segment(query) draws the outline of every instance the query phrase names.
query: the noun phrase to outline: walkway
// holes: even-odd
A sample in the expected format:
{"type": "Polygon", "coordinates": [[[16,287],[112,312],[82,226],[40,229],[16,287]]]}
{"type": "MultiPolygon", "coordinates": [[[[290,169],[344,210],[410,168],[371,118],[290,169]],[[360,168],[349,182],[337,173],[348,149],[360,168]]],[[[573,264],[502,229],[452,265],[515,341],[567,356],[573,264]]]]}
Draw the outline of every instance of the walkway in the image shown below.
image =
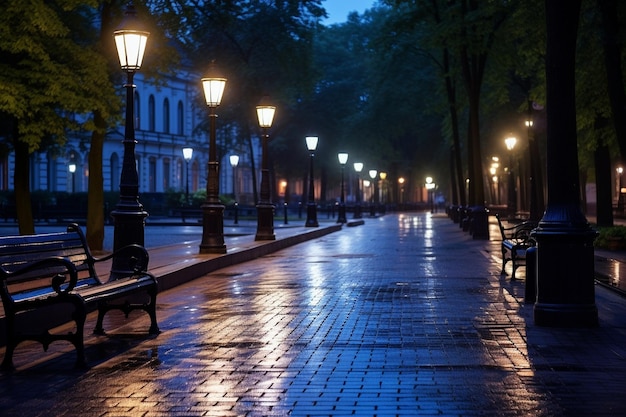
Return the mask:
{"type": "Polygon", "coordinates": [[[248,262],[235,264],[161,293],[159,300],[159,320],[163,333],[154,339],[144,336],[149,321],[139,313],[104,337],[89,336],[87,352],[90,370],[70,370],[75,358],[73,350],[54,347],[44,356],[38,346],[19,349],[17,373],[0,376],[0,415],[9,416],[399,416],[433,415],[497,416],[626,415],[626,304],[623,298],[601,287],[596,288],[601,327],[593,329],[559,329],[535,327],[532,320],[532,306],[524,304],[524,284],[500,277],[499,241],[475,241],[444,216],[425,214],[399,214],[368,220],[362,227],[348,227],[248,262]]]}

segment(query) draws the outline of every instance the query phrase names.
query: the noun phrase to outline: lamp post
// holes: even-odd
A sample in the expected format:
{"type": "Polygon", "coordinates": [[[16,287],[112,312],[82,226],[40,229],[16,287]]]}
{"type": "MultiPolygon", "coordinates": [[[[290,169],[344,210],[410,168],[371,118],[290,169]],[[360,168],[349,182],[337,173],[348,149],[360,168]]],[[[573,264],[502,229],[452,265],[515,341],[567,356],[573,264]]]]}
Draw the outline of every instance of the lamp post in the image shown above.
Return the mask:
{"type": "Polygon", "coordinates": [[[509,170],[508,193],[507,208],[510,213],[514,214],[517,210],[517,203],[515,181],[514,173],[513,168],[513,151],[517,141],[516,137],[510,136],[505,139],[505,144],[509,152],[509,170]]]}
{"type": "Polygon", "coordinates": [[[404,198],[404,188],[405,178],[403,177],[399,177],[398,180],[399,188],[400,186],[399,201],[400,209],[402,209],[404,198]]]}
{"type": "Polygon", "coordinates": [[[307,217],[305,227],[318,227],[316,204],[314,200],[314,153],[317,147],[319,138],[316,136],[307,136],[305,139],[307,148],[309,151],[310,156],[309,183],[307,206],[307,217]]]}
{"type": "Polygon", "coordinates": [[[622,181],[623,167],[620,166],[616,168],[617,178],[617,212],[621,217],[624,207],[622,195],[622,181]]]}
{"type": "Polygon", "coordinates": [[[341,183],[340,200],[337,223],[347,223],[346,214],[345,198],[344,185],[344,169],[348,159],[348,153],[344,152],[340,152],[338,155],[338,160],[341,166],[341,183]]]}
{"type": "Polygon", "coordinates": [[[376,191],[376,178],[378,174],[377,170],[373,169],[372,169],[370,170],[369,171],[369,175],[372,181],[373,188],[372,197],[371,195],[370,213],[370,217],[375,217],[376,211],[377,194],[376,191]]]}
{"type": "Polygon", "coordinates": [[[494,205],[499,205],[500,203],[499,181],[498,178],[498,169],[500,166],[499,157],[496,156],[492,156],[491,161],[491,165],[489,170],[491,177],[491,182],[493,186],[492,194],[493,194],[492,200],[494,205]]]}
{"type": "Polygon", "coordinates": [[[208,168],[207,191],[207,195],[205,201],[201,206],[203,214],[203,229],[202,240],[200,246],[200,253],[226,253],[226,246],[224,242],[223,223],[224,206],[219,199],[219,162],[217,158],[216,131],[216,117],[215,110],[220,105],[227,80],[220,75],[217,70],[214,62],[210,63],[208,76],[201,79],[202,83],[205,99],[210,111],[210,135],[208,168]]]}
{"type": "Polygon", "coordinates": [[[186,163],[186,204],[190,206],[189,193],[189,165],[193,155],[193,148],[187,147],[182,149],[183,157],[186,163]]]}
{"type": "Polygon", "coordinates": [[[233,187],[234,209],[234,224],[238,224],[238,211],[237,192],[236,169],[238,165],[239,161],[239,155],[230,155],[229,159],[233,172],[233,187]]]}
{"type": "Polygon", "coordinates": [[[275,240],[274,227],[273,223],[274,219],[274,206],[271,201],[270,184],[267,149],[269,137],[268,130],[272,125],[276,107],[266,104],[267,97],[264,97],[260,105],[256,107],[259,126],[263,129],[262,144],[262,161],[260,195],[260,200],[257,205],[257,232],[254,240],[275,240]]]}
{"type": "Polygon", "coordinates": [[[530,233],[536,241],[536,297],[533,311],[535,325],[540,326],[569,327],[593,327],[598,325],[598,311],[595,301],[594,265],[595,261],[593,241],[598,234],[590,225],[581,209],[580,182],[578,157],[575,90],[576,84],[575,68],[570,64],[575,62],[577,48],[579,13],[579,2],[545,1],[545,10],[547,34],[546,41],[546,105],[546,145],[548,192],[546,208],[537,228],[530,233]]]}
{"type": "Polygon", "coordinates": [[[364,164],[361,162],[355,162],[353,165],[354,169],[357,174],[357,180],[356,201],[354,213],[354,219],[358,219],[362,218],[361,207],[361,202],[360,179],[360,174],[363,168],[364,164]]]}
{"type": "Polygon", "coordinates": [[[380,191],[381,197],[381,205],[384,209],[386,202],[386,185],[385,181],[387,177],[387,173],[383,171],[382,170],[379,174],[380,181],[381,187],[380,191]]]}
{"type": "Polygon", "coordinates": [[[68,169],[71,175],[71,193],[74,193],[75,191],[75,180],[76,164],[72,163],[68,165],[68,169]]]}
{"type": "Polygon", "coordinates": [[[426,182],[425,186],[427,190],[428,196],[429,201],[431,209],[431,213],[434,213],[434,195],[435,183],[433,182],[433,178],[429,176],[430,177],[426,177],[426,182]]]}
{"type": "MultiPolygon", "coordinates": [[[[126,106],[123,162],[120,180],[120,195],[118,204],[111,214],[114,219],[114,239],[113,246],[114,252],[130,244],[144,245],[144,235],[145,219],[148,215],[139,201],[139,184],[135,156],[134,99],[134,89],[133,80],[135,72],[140,70],[142,63],[149,32],[145,31],[138,20],[133,6],[129,5],[126,10],[124,19],[119,28],[114,33],[114,39],[118,54],[121,69],[127,73],[126,92],[126,106]]],[[[132,273],[132,263],[130,259],[123,257],[117,256],[113,259],[111,271],[112,277],[120,277],[132,273]]]]}

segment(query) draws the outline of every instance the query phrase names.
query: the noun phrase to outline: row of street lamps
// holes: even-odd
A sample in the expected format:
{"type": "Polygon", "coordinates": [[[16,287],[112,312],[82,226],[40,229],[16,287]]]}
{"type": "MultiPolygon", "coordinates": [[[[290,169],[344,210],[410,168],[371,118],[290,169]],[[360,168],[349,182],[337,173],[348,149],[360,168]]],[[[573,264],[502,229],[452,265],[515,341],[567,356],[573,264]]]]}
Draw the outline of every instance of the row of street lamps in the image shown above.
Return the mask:
{"type": "MultiPolygon", "coordinates": [[[[317,209],[315,201],[314,186],[314,155],[320,139],[316,136],[308,136],[304,139],[310,156],[309,181],[307,204],[307,218],[305,224],[306,227],[318,227],[317,214],[317,209]]],[[[345,199],[344,174],[345,168],[349,158],[349,154],[345,152],[339,152],[337,155],[341,170],[340,195],[340,200],[338,208],[338,216],[337,223],[347,223],[345,199]]],[[[361,207],[360,175],[365,165],[361,162],[355,162],[353,165],[354,169],[357,174],[357,181],[356,204],[354,208],[354,218],[358,219],[362,218],[361,207]]],[[[368,174],[376,186],[375,180],[379,174],[376,169],[371,169],[368,174]]],[[[373,203],[370,207],[370,215],[375,215],[375,208],[373,203]]],[[[382,172],[380,174],[381,181],[386,178],[386,173],[382,172]]],[[[377,193],[374,190],[372,197],[377,193]]]]}
{"type": "MultiPolygon", "coordinates": [[[[127,73],[126,94],[126,112],[123,165],[120,181],[120,199],[112,215],[114,219],[114,251],[130,244],[144,245],[144,235],[145,219],[148,215],[139,201],[138,190],[138,176],[135,160],[134,102],[133,76],[141,67],[148,37],[150,33],[142,28],[133,5],[129,4],[119,29],[113,32],[121,69],[127,73]]],[[[221,103],[227,79],[218,73],[215,63],[211,62],[208,76],[201,79],[206,104],[210,112],[209,154],[206,201],[201,205],[203,230],[199,253],[226,253],[223,229],[224,206],[219,199],[219,162],[217,158],[216,133],[216,109],[221,103]]],[[[262,155],[262,175],[260,200],[257,205],[258,215],[258,225],[256,240],[275,240],[273,224],[274,207],[271,203],[267,157],[268,130],[272,124],[276,108],[264,102],[257,107],[258,123],[263,130],[262,155]]],[[[130,260],[118,256],[113,267],[114,274],[123,274],[128,272],[130,260]]],[[[193,153],[193,148],[183,148],[183,156],[187,164],[186,198],[189,203],[189,166],[193,153]]],[[[231,163],[234,167],[238,161],[231,159],[231,163]]]]}
{"type": "MultiPolygon", "coordinates": [[[[135,161],[134,100],[133,78],[136,71],[140,70],[149,34],[138,21],[134,7],[131,3],[127,8],[124,19],[119,29],[113,32],[121,69],[127,73],[126,94],[126,111],[123,164],[120,181],[120,199],[112,215],[114,219],[114,251],[130,244],[144,245],[144,234],[145,220],[148,215],[139,201],[138,188],[138,175],[135,161]]],[[[216,109],[220,106],[227,79],[219,73],[214,62],[211,62],[207,76],[201,79],[204,95],[210,118],[208,175],[206,199],[201,206],[203,230],[199,253],[226,253],[226,246],[224,240],[224,206],[219,199],[219,162],[217,158],[216,133],[216,109]]],[[[267,149],[269,138],[268,132],[272,125],[276,109],[265,97],[256,108],[259,126],[262,130],[262,158],[260,196],[257,206],[258,219],[255,240],[275,240],[274,227],[274,206],[271,199],[267,149]]],[[[315,136],[306,136],[306,144],[310,154],[310,178],[307,209],[306,227],[318,227],[314,190],[313,161],[319,138],[315,136]]],[[[344,172],[349,156],[347,152],[339,152],[338,157],[341,168],[341,188],[338,223],[347,223],[346,215],[344,181],[344,172]]],[[[186,162],[186,200],[189,205],[189,164],[193,155],[193,149],[187,146],[183,151],[183,157],[186,162]]],[[[118,257],[113,266],[114,273],[127,273],[129,260],[118,257]]],[[[355,218],[361,218],[360,201],[360,190],[358,190],[355,218]]],[[[364,166],[362,162],[355,162],[354,167],[358,177],[364,166]]],[[[369,170],[369,176],[374,181],[379,174],[377,170],[369,170]]],[[[238,164],[238,157],[234,154],[230,159],[233,168],[238,164]]],[[[384,180],[382,171],[379,177],[384,180]]]]}

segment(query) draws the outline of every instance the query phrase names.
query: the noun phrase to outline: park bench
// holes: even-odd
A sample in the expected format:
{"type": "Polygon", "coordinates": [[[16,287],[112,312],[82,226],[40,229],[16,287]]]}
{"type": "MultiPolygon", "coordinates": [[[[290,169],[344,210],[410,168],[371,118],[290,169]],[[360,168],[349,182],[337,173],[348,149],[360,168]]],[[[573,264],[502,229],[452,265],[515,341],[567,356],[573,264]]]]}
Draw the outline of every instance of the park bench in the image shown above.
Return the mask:
{"type": "Polygon", "coordinates": [[[512,264],[512,272],[511,279],[515,280],[515,274],[518,267],[526,265],[526,250],[536,244],[530,235],[532,230],[537,227],[537,222],[533,221],[524,221],[505,228],[499,214],[496,215],[502,240],[501,244],[502,258],[502,267],[501,274],[506,275],[505,267],[510,260],[512,264]]]}
{"type": "Polygon", "coordinates": [[[32,340],[41,343],[45,351],[51,343],[58,340],[70,341],[74,346],[77,354],[76,366],[85,367],[83,332],[87,313],[92,310],[99,310],[94,333],[104,335],[103,318],[109,310],[121,310],[127,317],[131,311],[141,309],[148,313],[151,319],[150,334],[159,334],[156,316],[157,279],[147,271],[149,257],[147,251],[141,245],[129,245],[107,256],[94,258],[88,248],[84,234],[77,224],[70,224],[66,231],[42,234],[0,237],[0,293],[5,314],[6,338],[6,352],[0,367],[5,370],[13,369],[12,357],[16,347],[21,341],[32,340]],[[95,264],[115,257],[115,270],[106,281],[97,276],[95,264]],[[75,331],[67,333],[51,332],[52,328],[71,321],[75,322],[75,331]]]}

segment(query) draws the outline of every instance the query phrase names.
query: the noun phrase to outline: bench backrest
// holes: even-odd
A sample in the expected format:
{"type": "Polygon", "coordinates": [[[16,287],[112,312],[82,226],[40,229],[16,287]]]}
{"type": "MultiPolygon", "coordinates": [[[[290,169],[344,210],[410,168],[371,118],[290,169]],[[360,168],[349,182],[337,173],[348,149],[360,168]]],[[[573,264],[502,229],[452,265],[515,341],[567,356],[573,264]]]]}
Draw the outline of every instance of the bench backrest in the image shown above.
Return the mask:
{"type": "Polygon", "coordinates": [[[503,241],[507,240],[528,241],[530,237],[531,232],[538,226],[538,223],[534,221],[525,221],[521,223],[516,224],[510,227],[505,227],[498,214],[495,215],[497,219],[499,228],[501,235],[503,241]]]}
{"type": "MultiPolygon", "coordinates": [[[[97,279],[91,256],[83,233],[77,225],[71,224],[66,231],[32,235],[6,236],[0,237],[0,267],[9,272],[13,272],[30,263],[52,257],[61,257],[69,259],[75,266],[78,272],[79,280],[89,277],[97,279]]],[[[35,270],[7,279],[5,283],[10,288],[10,292],[30,291],[39,288],[50,288],[50,278],[64,270],[61,266],[56,267],[52,266],[35,270]]]]}

